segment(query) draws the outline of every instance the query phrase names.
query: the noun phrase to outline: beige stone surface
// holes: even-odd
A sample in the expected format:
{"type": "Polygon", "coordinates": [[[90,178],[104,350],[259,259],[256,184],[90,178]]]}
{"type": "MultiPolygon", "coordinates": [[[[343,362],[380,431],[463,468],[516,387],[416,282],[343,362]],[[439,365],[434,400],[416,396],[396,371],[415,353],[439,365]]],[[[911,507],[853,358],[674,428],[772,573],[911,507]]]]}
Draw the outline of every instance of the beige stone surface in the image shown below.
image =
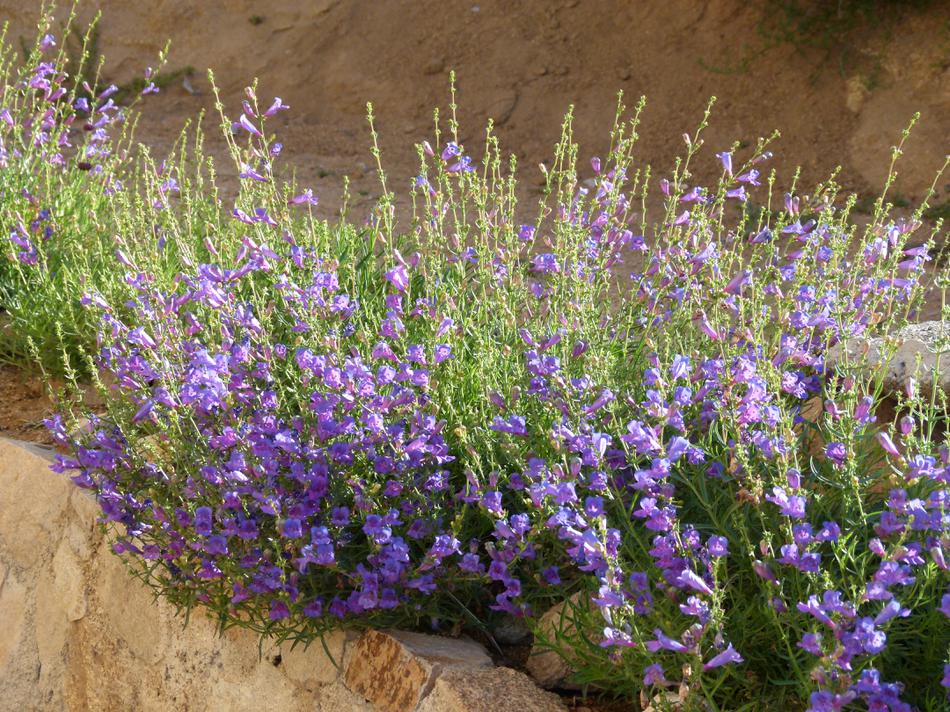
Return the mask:
{"type": "Polygon", "coordinates": [[[909,325],[885,339],[881,338],[865,339],[854,338],[829,350],[827,360],[832,365],[864,364],[864,371],[880,374],[885,393],[903,392],[911,381],[916,383],[922,394],[929,395],[934,384],[944,391],[950,393],[950,353],[938,353],[939,341],[950,335],[950,324],[938,321],[928,321],[909,325]]]}
{"type": "Polygon", "coordinates": [[[266,709],[323,712],[459,712],[490,706],[522,712],[546,712],[565,709],[556,698],[538,689],[524,674],[493,666],[485,650],[476,642],[399,631],[335,632],[309,646],[265,645],[261,651],[257,635],[231,627],[220,636],[214,621],[196,610],[187,627],[167,602],[156,599],[144,584],[132,577],[94,522],[99,509],[91,497],[49,469],[52,452],[0,439],[0,710],[94,712],[237,712],[266,709]]]}
{"type": "Polygon", "coordinates": [[[410,712],[429,694],[437,680],[446,671],[455,669],[470,672],[491,668],[492,662],[482,647],[469,639],[453,639],[400,631],[371,631],[364,633],[355,646],[352,658],[347,665],[345,681],[347,687],[370,702],[382,712],[410,712]]]}
{"type": "Polygon", "coordinates": [[[556,604],[541,617],[536,630],[536,641],[526,663],[526,669],[535,682],[542,687],[549,688],[563,685],[573,671],[566,646],[558,644],[558,639],[565,636],[570,637],[576,630],[574,619],[574,610],[582,600],[582,594],[576,593],[567,601],[556,604]]]}
{"type": "Polygon", "coordinates": [[[338,681],[321,689],[320,694],[316,699],[316,707],[314,712],[376,712],[376,708],[360,696],[348,689],[342,681],[338,681]]]}
{"type": "Polygon", "coordinates": [[[167,603],[156,600],[143,584],[129,575],[122,561],[111,553],[95,522],[98,509],[92,498],[49,469],[52,453],[41,448],[0,440],[0,710],[25,710],[203,712],[273,709],[327,712],[362,712],[373,709],[338,682],[349,639],[344,632],[329,635],[326,645],[334,659],[330,660],[319,641],[308,647],[269,647],[259,656],[257,636],[233,628],[220,637],[212,620],[195,611],[187,628],[167,603]]]}
{"type": "Polygon", "coordinates": [[[431,692],[418,707],[418,712],[492,712],[506,710],[521,712],[567,712],[567,707],[561,698],[552,693],[541,691],[531,679],[522,673],[508,668],[499,667],[473,671],[467,670],[450,670],[441,674],[435,682],[431,692]]]}

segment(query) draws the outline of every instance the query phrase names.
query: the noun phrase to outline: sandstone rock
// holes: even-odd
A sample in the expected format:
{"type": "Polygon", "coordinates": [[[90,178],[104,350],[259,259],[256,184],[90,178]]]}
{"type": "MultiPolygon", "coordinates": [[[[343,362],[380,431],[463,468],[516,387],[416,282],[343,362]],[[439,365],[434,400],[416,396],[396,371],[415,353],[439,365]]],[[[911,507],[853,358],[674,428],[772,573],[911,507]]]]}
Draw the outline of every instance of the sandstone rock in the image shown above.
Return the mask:
{"type": "MultiPolygon", "coordinates": [[[[306,649],[281,647],[279,664],[259,655],[258,636],[246,630],[230,629],[220,636],[214,621],[194,610],[188,627],[167,602],[154,599],[148,588],[129,574],[121,560],[112,554],[95,521],[99,510],[93,498],[48,469],[53,453],[31,446],[0,440],[0,709],[96,711],[177,711],[258,710],[262,708],[316,710],[320,712],[369,712],[373,709],[342,685],[339,672],[318,641],[306,649]]],[[[341,632],[328,637],[328,647],[338,664],[347,657],[348,637],[341,632]]]]}
{"type": "Polygon", "coordinates": [[[340,680],[320,690],[320,694],[316,698],[316,708],[313,712],[377,712],[377,708],[371,705],[360,696],[348,689],[340,680]]]}
{"type": "Polygon", "coordinates": [[[52,562],[53,569],[55,573],[53,584],[58,597],[62,600],[67,620],[76,621],[82,618],[85,614],[87,609],[85,591],[85,584],[79,560],[72,549],[68,540],[64,539],[60,543],[52,562]]]}
{"type": "Polygon", "coordinates": [[[24,568],[35,565],[43,556],[50,557],[55,549],[55,542],[50,541],[61,534],[60,521],[68,500],[66,478],[54,478],[48,470],[50,452],[38,446],[20,447],[7,440],[0,440],[0,546],[15,564],[24,568]],[[28,512],[33,516],[22,516],[28,512]]]}
{"type": "Polygon", "coordinates": [[[934,380],[933,375],[936,370],[936,384],[938,388],[950,393],[950,354],[939,355],[936,350],[938,341],[943,337],[950,336],[950,324],[938,320],[909,325],[889,337],[866,340],[856,338],[835,346],[828,353],[828,364],[844,364],[857,359],[866,363],[867,368],[872,370],[883,369],[883,385],[886,391],[893,393],[904,390],[913,378],[924,395],[928,395],[934,380]]]}
{"type": "Polygon", "coordinates": [[[491,668],[492,662],[482,647],[470,639],[452,639],[435,636],[397,631],[366,631],[355,645],[352,658],[347,664],[345,682],[348,688],[370,702],[381,712],[411,712],[430,691],[438,678],[447,670],[460,669],[468,672],[491,668]]]}
{"type": "Polygon", "coordinates": [[[177,632],[163,625],[162,611],[147,587],[133,578],[120,558],[112,554],[107,541],[103,540],[97,556],[98,564],[92,587],[101,616],[111,621],[111,635],[116,642],[120,642],[134,658],[148,665],[154,665],[162,659],[162,651],[168,646],[164,634],[177,632]]]}
{"type": "Polygon", "coordinates": [[[565,710],[556,697],[538,690],[526,675],[493,666],[485,650],[473,641],[402,632],[330,633],[325,640],[329,656],[319,640],[309,646],[269,645],[261,656],[257,635],[234,627],[220,635],[215,621],[199,610],[193,611],[187,628],[168,601],[156,600],[146,586],[131,575],[95,522],[99,510],[93,498],[50,470],[51,452],[0,440],[0,701],[1,709],[146,712],[287,709],[320,712],[463,712],[490,705],[499,710],[551,712],[565,710]]]}
{"type": "Polygon", "coordinates": [[[515,710],[519,712],[566,712],[567,708],[563,701],[555,694],[539,690],[532,680],[525,675],[509,668],[499,667],[473,671],[450,670],[441,674],[435,682],[432,691],[417,708],[419,712],[500,712],[504,710],[515,710]]]}
{"type": "Polygon", "coordinates": [[[527,671],[538,685],[545,688],[563,686],[565,681],[574,671],[569,661],[571,656],[561,645],[554,649],[560,636],[570,636],[575,632],[574,609],[584,601],[583,593],[576,593],[569,600],[555,605],[544,614],[537,625],[536,640],[526,664],[527,671]]]}
{"type": "Polygon", "coordinates": [[[26,586],[8,573],[0,593],[0,619],[2,623],[0,627],[0,669],[6,667],[20,645],[23,635],[28,601],[27,597],[28,591],[26,586]]]}
{"type": "Polygon", "coordinates": [[[329,685],[339,677],[344,663],[344,655],[351,635],[343,631],[335,631],[327,634],[322,642],[318,640],[312,642],[309,647],[285,645],[280,648],[281,666],[285,675],[294,682],[306,688],[314,688],[319,685],[329,685]]]}

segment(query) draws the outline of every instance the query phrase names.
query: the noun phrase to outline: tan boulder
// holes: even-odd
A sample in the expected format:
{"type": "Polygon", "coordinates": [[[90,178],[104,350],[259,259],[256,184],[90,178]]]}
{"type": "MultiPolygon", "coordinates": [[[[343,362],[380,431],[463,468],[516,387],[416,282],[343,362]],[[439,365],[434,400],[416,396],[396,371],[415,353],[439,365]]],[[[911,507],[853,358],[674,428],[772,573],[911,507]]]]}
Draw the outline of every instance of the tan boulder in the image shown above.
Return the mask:
{"type": "Polygon", "coordinates": [[[431,692],[417,708],[417,712],[491,712],[505,710],[513,710],[519,712],[567,712],[567,706],[556,694],[539,690],[536,684],[524,674],[508,668],[498,667],[472,671],[450,670],[440,675],[436,681],[431,692]]]}
{"type": "Polygon", "coordinates": [[[527,672],[539,686],[546,688],[565,686],[565,681],[575,671],[571,663],[570,645],[562,640],[573,636],[576,632],[575,613],[584,600],[584,594],[579,592],[566,601],[557,604],[548,610],[539,620],[535,634],[535,641],[526,664],[527,672]]]}
{"type": "Polygon", "coordinates": [[[167,602],[155,599],[148,587],[130,575],[121,559],[112,554],[95,520],[99,510],[93,498],[50,470],[53,452],[35,446],[0,440],[0,622],[0,708],[21,710],[174,711],[260,710],[263,700],[268,708],[317,710],[321,712],[370,712],[361,699],[342,686],[340,669],[348,649],[349,637],[342,632],[328,636],[329,657],[318,640],[305,649],[288,645],[266,648],[264,657],[259,654],[258,637],[250,631],[231,629],[219,636],[215,622],[199,611],[193,612],[188,628],[167,602]]]}
{"type": "Polygon", "coordinates": [[[411,712],[431,690],[437,679],[445,670],[458,669],[468,672],[491,668],[492,662],[482,647],[469,639],[456,639],[399,631],[369,631],[365,632],[355,645],[352,658],[348,663],[344,681],[348,688],[370,702],[381,712],[411,712]]]}

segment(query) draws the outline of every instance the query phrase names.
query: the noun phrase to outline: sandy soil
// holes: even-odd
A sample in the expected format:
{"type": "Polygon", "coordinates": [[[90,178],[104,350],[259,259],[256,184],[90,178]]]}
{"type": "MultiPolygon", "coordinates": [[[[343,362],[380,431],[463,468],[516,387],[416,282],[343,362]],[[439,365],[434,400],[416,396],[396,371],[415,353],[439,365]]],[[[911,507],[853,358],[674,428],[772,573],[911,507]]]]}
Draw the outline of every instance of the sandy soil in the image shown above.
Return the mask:
{"type": "Polygon", "coordinates": [[[52,441],[42,421],[52,412],[52,405],[43,382],[37,375],[25,373],[20,369],[10,366],[1,366],[0,371],[0,436],[47,444],[51,445],[52,441]]]}
{"type": "MultiPolygon", "coordinates": [[[[101,10],[98,50],[107,59],[103,77],[120,84],[140,75],[170,39],[169,71],[194,68],[186,83],[181,77],[149,101],[140,137],[166,147],[186,119],[213,106],[206,70],[212,68],[228,105],[235,113],[244,86],[257,77],[262,96],[280,95],[293,109],[281,115],[281,133],[293,166],[321,195],[326,211],[337,211],[342,174],[353,177],[357,202],[368,203],[378,189],[372,174],[364,115],[366,101],[374,102],[387,170],[399,181],[407,181],[415,165],[414,143],[431,135],[432,108],[448,105],[448,71],[456,70],[463,136],[474,151],[489,117],[493,118],[505,147],[519,155],[531,181],[557,137],[562,116],[570,104],[576,106],[577,132],[584,156],[604,151],[619,89],[634,103],[643,94],[648,101],[641,132],[641,159],[663,170],[682,147],[681,134],[697,126],[710,95],[718,97],[706,144],[718,151],[735,141],[752,142],[778,128],[784,135],[776,151],[781,182],[790,180],[795,166],[801,164],[807,183],[819,179],[841,163],[844,185],[859,191],[875,192],[884,180],[891,147],[916,110],[922,117],[908,144],[896,192],[908,201],[919,197],[930,184],[950,144],[950,2],[842,3],[845,7],[878,6],[871,15],[821,0],[674,0],[639,2],[596,0],[389,0],[369,3],[350,0],[152,0],[82,0],[80,24],[101,10]]],[[[11,19],[13,37],[30,36],[38,0],[0,0],[0,18],[11,19]]],[[[714,175],[719,170],[710,150],[697,173],[714,175]]],[[[941,184],[939,200],[950,200],[950,177],[941,184]]]]}

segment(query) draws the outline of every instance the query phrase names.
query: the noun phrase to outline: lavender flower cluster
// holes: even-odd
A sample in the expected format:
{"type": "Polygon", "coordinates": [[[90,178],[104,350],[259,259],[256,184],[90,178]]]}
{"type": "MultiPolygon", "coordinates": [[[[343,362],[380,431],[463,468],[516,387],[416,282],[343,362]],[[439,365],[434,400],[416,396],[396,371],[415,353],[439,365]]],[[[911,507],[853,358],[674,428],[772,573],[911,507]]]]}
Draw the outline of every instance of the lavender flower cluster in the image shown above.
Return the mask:
{"type": "MultiPolygon", "coordinates": [[[[121,553],[147,582],[181,606],[203,605],[223,620],[273,635],[311,639],[334,626],[413,621],[443,627],[472,615],[536,617],[547,603],[581,590],[577,631],[564,634],[591,661],[593,682],[628,693],[685,685],[694,703],[757,709],[796,698],[810,711],[945,709],[950,682],[949,451],[938,433],[947,416],[940,399],[926,401],[913,385],[899,398],[897,424],[878,422],[878,377],[859,356],[830,365],[826,354],[838,344],[900,325],[927,285],[931,242],[909,243],[923,228],[916,216],[896,221],[883,209],[861,235],[831,183],[808,195],[789,193],[776,209],[750,210],[770,156],[762,143],[740,166],[734,149],[717,154],[722,177],[715,188],[694,185],[686,169],[702,142],[687,136],[687,159],[660,184],[665,215],[650,229],[644,215],[648,176],[631,165],[636,124],[615,128],[615,150],[581,183],[567,124],[537,221],[524,222],[491,141],[481,171],[454,134],[421,144],[412,235],[396,235],[385,203],[362,229],[315,222],[313,192],[279,185],[273,166],[282,148],[268,132],[267,119],[287,108],[279,98],[262,110],[251,90],[230,138],[242,185],[233,207],[205,198],[217,229],[195,236],[177,178],[154,166],[144,182],[155,189],[123,198],[149,217],[160,249],[199,255],[170,279],[142,257],[117,251],[125,291],[106,294],[94,276],[84,280],[82,302],[98,329],[98,367],[108,383],[106,412],[57,415],[47,424],[64,453],[55,468],[95,495],[121,553]]],[[[55,249],[59,236],[40,213],[14,230],[25,268],[48,269],[31,257],[37,234],[55,249]]],[[[81,107],[95,133],[116,115],[105,94],[81,107]]],[[[33,77],[54,94],[55,69],[33,77]]]]}
{"type": "MultiPolygon", "coordinates": [[[[5,228],[4,258],[0,263],[0,302],[12,325],[0,338],[0,352],[7,361],[39,361],[54,372],[62,372],[61,349],[94,346],[94,326],[84,322],[76,293],[90,268],[93,272],[115,249],[116,234],[103,219],[133,170],[131,129],[126,120],[131,109],[116,102],[121,90],[114,84],[99,89],[90,82],[88,34],[80,57],[70,60],[65,47],[78,38],[67,29],[66,39],[59,41],[48,31],[54,20],[46,13],[40,20],[40,36],[23,64],[16,62],[11,46],[0,43],[0,169],[3,179],[0,219],[5,228]]],[[[99,279],[99,287],[113,295],[116,291],[99,279]]],[[[151,83],[143,93],[155,93],[158,89],[151,83]]]]}

